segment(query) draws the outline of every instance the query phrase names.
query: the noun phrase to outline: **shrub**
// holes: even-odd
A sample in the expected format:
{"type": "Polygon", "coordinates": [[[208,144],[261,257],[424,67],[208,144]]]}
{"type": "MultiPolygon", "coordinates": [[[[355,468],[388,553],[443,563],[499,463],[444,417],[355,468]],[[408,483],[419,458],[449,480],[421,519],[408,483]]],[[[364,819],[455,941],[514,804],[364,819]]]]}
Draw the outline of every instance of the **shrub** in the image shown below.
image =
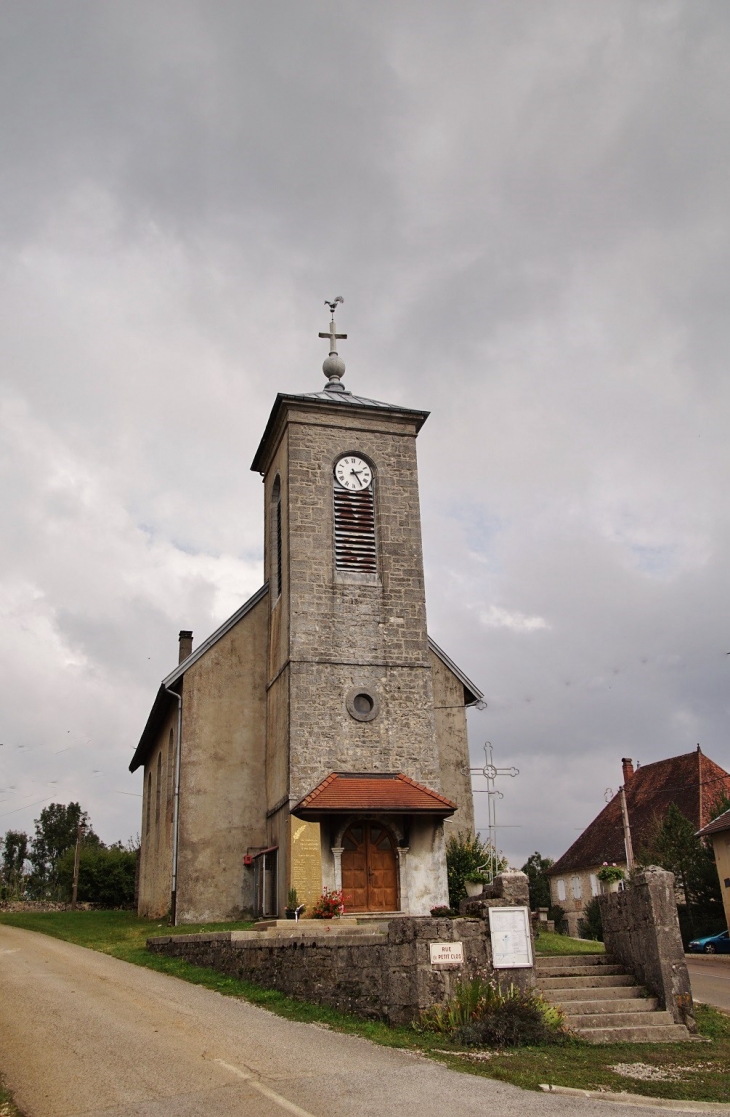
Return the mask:
{"type": "MultiPolygon", "coordinates": [[[[118,846],[106,847],[93,845],[81,848],[79,866],[78,900],[112,908],[131,907],[134,903],[137,853],[118,846]]],[[[73,884],[74,848],[69,848],[57,862],[57,874],[60,888],[70,898],[73,884]]]]}
{"type": "MultiPolygon", "coordinates": [[[[450,906],[458,911],[460,901],[467,895],[464,883],[466,875],[471,872],[483,870],[484,866],[489,863],[492,853],[491,846],[480,839],[479,835],[458,834],[449,836],[446,850],[449,902],[450,906]]],[[[497,871],[504,869],[507,863],[503,858],[497,857],[495,866],[497,871]]]]}
{"type": "Polygon", "coordinates": [[[579,937],[603,942],[602,918],[600,905],[598,897],[593,897],[584,908],[583,916],[578,922],[578,929],[579,937]]]}
{"type": "Polygon", "coordinates": [[[430,915],[435,918],[450,917],[455,917],[458,913],[448,906],[441,905],[430,909],[430,915]]]}
{"type": "MultiPolygon", "coordinates": [[[[550,1018],[542,1009],[540,998],[532,994],[516,992],[498,1004],[482,1018],[458,1028],[452,1038],[466,1046],[510,1047],[561,1043],[567,1038],[561,1021],[557,1024],[550,1023],[550,1018]]],[[[547,1006],[554,1015],[555,1006],[547,1006]]]]}
{"type": "Polygon", "coordinates": [[[562,1042],[566,1035],[562,1011],[533,992],[524,992],[512,986],[506,993],[499,986],[495,978],[488,980],[481,976],[457,982],[453,996],[445,1004],[432,1006],[421,1014],[416,1030],[448,1034],[457,1042],[470,1046],[518,1046],[562,1042]]]}
{"type": "Polygon", "coordinates": [[[561,906],[556,904],[550,907],[548,913],[548,919],[554,922],[556,934],[567,934],[568,930],[568,925],[565,913],[565,909],[561,906]]]}
{"type": "Polygon", "coordinates": [[[317,901],[312,910],[312,918],[321,919],[331,919],[339,916],[344,913],[344,907],[342,891],[338,890],[329,891],[325,890],[317,901]]]}
{"type": "Polygon", "coordinates": [[[480,975],[470,979],[465,979],[456,983],[453,997],[445,1003],[431,1006],[422,1012],[416,1030],[449,1033],[478,1019],[492,1006],[498,1003],[502,995],[495,980],[487,981],[480,975]]]}

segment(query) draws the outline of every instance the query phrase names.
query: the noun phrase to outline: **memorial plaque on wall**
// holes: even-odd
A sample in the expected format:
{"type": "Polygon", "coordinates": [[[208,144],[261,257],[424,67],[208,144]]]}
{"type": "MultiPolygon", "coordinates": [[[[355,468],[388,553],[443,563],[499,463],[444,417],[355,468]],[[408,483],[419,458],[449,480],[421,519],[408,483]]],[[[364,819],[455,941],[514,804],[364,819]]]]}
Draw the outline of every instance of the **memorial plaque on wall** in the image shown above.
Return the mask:
{"type": "Polygon", "coordinates": [[[530,931],[530,915],[528,907],[489,907],[490,931],[494,968],[524,968],[533,966],[532,946],[530,931]]]}
{"type": "Polygon", "coordinates": [[[322,892],[322,878],[320,825],[316,822],[304,822],[292,818],[293,827],[291,837],[291,887],[296,889],[298,903],[305,903],[309,912],[322,892]]]}

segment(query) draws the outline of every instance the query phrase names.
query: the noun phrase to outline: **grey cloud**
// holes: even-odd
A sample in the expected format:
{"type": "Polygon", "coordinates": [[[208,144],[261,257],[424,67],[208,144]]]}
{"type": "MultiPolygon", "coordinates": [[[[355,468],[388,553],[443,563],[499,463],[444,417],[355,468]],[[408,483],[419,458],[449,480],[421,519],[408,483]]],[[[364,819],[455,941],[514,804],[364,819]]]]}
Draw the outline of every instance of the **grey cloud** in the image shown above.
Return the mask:
{"type": "MultiPolygon", "coordinates": [[[[81,797],[105,838],[123,837],[139,828],[126,762],[160,678],[175,663],[177,628],[193,627],[199,640],[256,588],[261,576],[261,483],[248,468],[275,392],[319,386],[324,297],[345,294],[347,382],[363,394],[433,410],[418,442],[431,632],[488,693],[489,710],[471,715],[474,756],[490,738],[501,762],[522,768],[501,805],[505,848],[516,862],[537,847],[556,856],[602,804],[603,789],[618,784],[622,754],[648,761],[697,744],[727,766],[728,571],[726,331],[729,17],[722,6],[701,0],[587,6],[581,2],[449,5],[150,2],[114,6],[84,3],[17,5],[6,14],[2,35],[3,190],[0,205],[0,342],[3,494],[0,545],[2,740],[46,742],[41,764],[14,750],[6,777],[21,798],[47,776],[57,797],[81,797]],[[76,743],[67,756],[53,750],[69,728],[76,743]]],[[[4,820],[30,827],[37,808],[4,820]]]]}

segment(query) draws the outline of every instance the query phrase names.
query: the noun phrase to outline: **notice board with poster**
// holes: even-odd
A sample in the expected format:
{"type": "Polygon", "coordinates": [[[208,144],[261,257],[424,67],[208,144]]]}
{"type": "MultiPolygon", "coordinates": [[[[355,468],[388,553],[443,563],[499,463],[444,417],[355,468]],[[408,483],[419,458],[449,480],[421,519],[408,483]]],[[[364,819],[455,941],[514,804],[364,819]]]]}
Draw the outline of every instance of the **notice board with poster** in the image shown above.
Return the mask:
{"type": "Polygon", "coordinates": [[[489,921],[494,968],[524,968],[533,966],[533,959],[530,929],[530,913],[527,907],[505,907],[489,907],[489,921]]]}

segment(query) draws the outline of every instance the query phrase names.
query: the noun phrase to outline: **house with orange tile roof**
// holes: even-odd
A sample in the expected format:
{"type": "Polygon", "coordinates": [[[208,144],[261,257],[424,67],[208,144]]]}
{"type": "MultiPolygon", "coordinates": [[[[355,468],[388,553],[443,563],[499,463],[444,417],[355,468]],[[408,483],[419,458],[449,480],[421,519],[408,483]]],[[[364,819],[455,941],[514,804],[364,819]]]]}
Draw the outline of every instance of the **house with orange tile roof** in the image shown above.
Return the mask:
{"type": "MultiPolygon", "coordinates": [[[[704,754],[699,745],[694,751],[635,768],[632,759],[622,759],[622,772],[631,842],[634,852],[638,852],[649,837],[652,828],[663,818],[672,802],[699,829],[710,823],[714,805],[723,792],[730,795],[730,774],[704,754]]],[[[627,856],[620,790],[549,870],[551,902],[565,910],[570,935],[578,935],[578,923],[588,902],[602,890],[597,874],[602,866],[615,864],[627,871],[627,856]]]]}

